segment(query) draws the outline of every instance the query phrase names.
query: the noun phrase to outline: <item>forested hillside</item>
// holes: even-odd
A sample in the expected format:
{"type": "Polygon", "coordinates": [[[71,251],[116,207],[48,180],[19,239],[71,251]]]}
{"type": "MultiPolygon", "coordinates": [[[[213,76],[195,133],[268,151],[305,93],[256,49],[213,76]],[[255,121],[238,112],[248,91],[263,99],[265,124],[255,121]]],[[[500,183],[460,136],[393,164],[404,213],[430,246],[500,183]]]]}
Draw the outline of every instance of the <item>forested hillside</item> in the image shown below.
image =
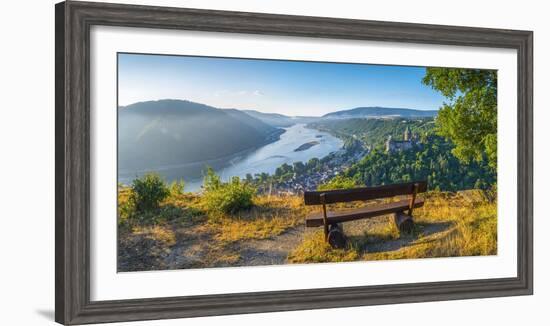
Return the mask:
{"type": "Polygon", "coordinates": [[[387,117],[417,118],[424,117],[435,117],[437,114],[437,110],[419,110],[404,108],[371,107],[360,107],[347,110],[342,110],[334,112],[329,113],[323,116],[323,118],[334,118],[338,119],[378,117],[376,118],[387,117]]]}
{"type": "Polygon", "coordinates": [[[167,165],[183,164],[216,159],[232,155],[245,150],[257,147],[277,139],[283,130],[271,126],[240,111],[234,110],[224,110],[193,102],[177,100],[161,100],[136,103],[118,109],[118,156],[120,168],[145,169],[167,165]]]}
{"type": "Polygon", "coordinates": [[[375,149],[345,172],[346,176],[363,185],[373,185],[388,184],[418,180],[427,180],[431,190],[454,191],[477,188],[478,189],[489,189],[496,181],[496,174],[488,165],[486,161],[465,163],[459,161],[452,153],[453,145],[440,136],[432,134],[424,138],[422,142],[410,150],[395,152],[388,152],[380,148],[375,149]]]}
{"type": "Polygon", "coordinates": [[[417,134],[422,138],[429,132],[433,132],[434,128],[434,122],[433,118],[406,119],[400,118],[387,119],[363,118],[355,118],[353,119],[331,120],[323,120],[308,124],[313,128],[328,132],[338,137],[345,139],[351,137],[358,140],[371,147],[382,145],[387,138],[391,135],[393,139],[402,139],[406,126],[413,134],[417,134]]]}

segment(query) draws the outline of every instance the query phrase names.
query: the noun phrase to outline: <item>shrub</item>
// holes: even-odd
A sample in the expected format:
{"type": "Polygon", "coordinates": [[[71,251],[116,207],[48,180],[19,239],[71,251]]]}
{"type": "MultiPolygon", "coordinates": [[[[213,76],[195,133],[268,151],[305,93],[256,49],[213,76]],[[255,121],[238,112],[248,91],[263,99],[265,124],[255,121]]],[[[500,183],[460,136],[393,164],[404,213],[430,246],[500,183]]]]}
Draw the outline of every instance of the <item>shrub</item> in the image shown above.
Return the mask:
{"type": "Polygon", "coordinates": [[[170,195],[174,196],[181,195],[184,193],[185,184],[184,180],[176,180],[178,181],[174,181],[170,184],[169,189],[170,195]]]}
{"type": "Polygon", "coordinates": [[[338,175],[333,178],[327,183],[318,186],[318,190],[326,190],[345,189],[349,189],[354,188],[358,186],[357,182],[353,179],[349,177],[347,177],[340,175],[338,175]]]}
{"type": "Polygon", "coordinates": [[[206,192],[216,190],[222,185],[221,179],[215,172],[211,167],[207,167],[207,169],[203,184],[203,188],[206,192]]]}
{"type": "Polygon", "coordinates": [[[140,178],[133,180],[131,193],[129,199],[130,203],[134,206],[137,212],[149,212],[159,208],[159,203],[168,196],[170,192],[163,180],[158,174],[149,173],[140,178]]]}
{"type": "Polygon", "coordinates": [[[256,192],[253,187],[241,181],[238,177],[234,177],[230,182],[226,183],[221,182],[220,178],[209,168],[203,187],[205,191],[203,198],[204,204],[207,210],[212,213],[219,213],[232,214],[242,210],[251,208],[253,204],[253,198],[256,192]]]}
{"type": "Polygon", "coordinates": [[[129,198],[131,194],[131,189],[120,185],[118,187],[118,223],[119,227],[125,227],[129,225],[130,219],[134,216],[135,210],[134,205],[131,203],[129,198]]]}

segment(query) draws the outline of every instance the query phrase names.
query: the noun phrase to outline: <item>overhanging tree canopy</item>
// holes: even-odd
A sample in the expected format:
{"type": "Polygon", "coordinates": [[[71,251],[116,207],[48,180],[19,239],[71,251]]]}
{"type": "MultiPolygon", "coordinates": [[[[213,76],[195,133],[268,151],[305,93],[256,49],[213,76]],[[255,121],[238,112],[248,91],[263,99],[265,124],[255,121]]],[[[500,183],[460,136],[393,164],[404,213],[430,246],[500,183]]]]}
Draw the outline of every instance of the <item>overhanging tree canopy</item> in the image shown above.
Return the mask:
{"type": "Polygon", "coordinates": [[[480,162],[486,160],[491,168],[496,169],[497,159],[497,72],[493,70],[465,69],[452,68],[428,68],[422,82],[443,94],[450,101],[442,106],[438,114],[436,122],[438,133],[442,136],[451,140],[456,147],[451,151],[460,161],[467,162],[473,160],[480,162]]]}

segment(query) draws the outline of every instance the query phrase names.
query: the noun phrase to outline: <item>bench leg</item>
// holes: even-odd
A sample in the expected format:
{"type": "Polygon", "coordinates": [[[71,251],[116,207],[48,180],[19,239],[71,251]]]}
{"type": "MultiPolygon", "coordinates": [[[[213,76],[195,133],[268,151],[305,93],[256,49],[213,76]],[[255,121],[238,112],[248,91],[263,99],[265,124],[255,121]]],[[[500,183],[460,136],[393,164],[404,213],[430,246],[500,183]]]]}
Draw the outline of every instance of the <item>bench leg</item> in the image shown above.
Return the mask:
{"type": "Polygon", "coordinates": [[[330,233],[329,226],[328,224],[324,224],[323,227],[325,241],[328,241],[329,233],[330,233]]]}
{"type": "Polygon", "coordinates": [[[327,242],[332,246],[330,247],[341,249],[346,247],[347,243],[347,239],[343,231],[342,225],[340,224],[331,224],[330,227],[327,238],[327,242]]]}
{"type": "Polygon", "coordinates": [[[394,221],[396,226],[400,231],[401,232],[407,233],[411,233],[413,229],[414,225],[413,219],[411,215],[406,214],[403,212],[396,212],[398,213],[394,213],[394,221]]]}

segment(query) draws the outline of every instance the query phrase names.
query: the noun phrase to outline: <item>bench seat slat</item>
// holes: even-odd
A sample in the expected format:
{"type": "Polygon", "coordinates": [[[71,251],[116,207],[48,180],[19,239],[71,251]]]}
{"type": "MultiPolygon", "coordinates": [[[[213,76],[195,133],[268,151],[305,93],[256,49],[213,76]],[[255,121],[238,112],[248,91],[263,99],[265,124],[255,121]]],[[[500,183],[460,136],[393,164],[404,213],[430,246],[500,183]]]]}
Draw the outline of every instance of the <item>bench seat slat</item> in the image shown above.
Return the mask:
{"type": "MultiPolygon", "coordinates": [[[[375,205],[351,210],[327,212],[327,219],[329,224],[351,221],[364,218],[368,218],[383,215],[394,213],[406,210],[409,208],[409,199],[385,204],[375,205]]],[[[306,227],[317,227],[323,225],[323,217],[322,213],[314,213],[306,216],[306,227]]],[[[417,199],[414,204],[415,209],[424,205],[424,199],[417,199]]]]}

